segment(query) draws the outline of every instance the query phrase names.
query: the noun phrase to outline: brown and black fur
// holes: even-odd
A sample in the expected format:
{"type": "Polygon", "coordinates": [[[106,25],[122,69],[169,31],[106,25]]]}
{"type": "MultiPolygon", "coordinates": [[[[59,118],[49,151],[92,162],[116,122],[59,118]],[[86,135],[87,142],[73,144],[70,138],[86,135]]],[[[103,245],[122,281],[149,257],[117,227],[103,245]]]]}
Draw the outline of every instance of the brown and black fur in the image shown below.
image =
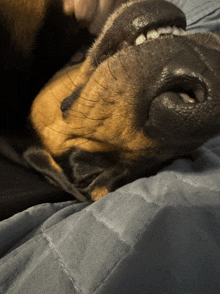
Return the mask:
{"type": "Polygon", "coordinates": [[[83,44],[90,44],[93,39],[87,31],[79,25],[75,18],[74,14],[68,15],[63,12],[63,0],[22,0],[18,1],[14,0],[2,0],[0,3],[0,36],[1,40],[0,55],[0,99],[1,129],[15,129],[24,128],[26,123],[32,101],[44,85],[58,69],[60,69],[83,44]]]}
{"type": "Polygon", "coordinates": [[[30,120],[41,142],[41,147],[31,147],[23,156],[34,168],[42,173],[54,183],[83,201],[87,199],[97,200],[121,186],[141,177],[150,175],[174,158],[189,154],[210,138],[218,134],[220,130],[220,85],[219,81],[220,47],[220,37],[212,33],[170,37],[148,41],[137,47],[134,43],[137,36],[149,29],[171,25],[177,25],[185,30],[186,22],[184,14],[174,5],[165,1],[132,1],[123,5],[111,15],[98,38],[88,51],[85,60],[79,64],[69,63],[55,74],[37,96],[31,108],[30,120]],[[179,93],[183,93],[194,100],[194,104],[182,102],[179,93]]]}

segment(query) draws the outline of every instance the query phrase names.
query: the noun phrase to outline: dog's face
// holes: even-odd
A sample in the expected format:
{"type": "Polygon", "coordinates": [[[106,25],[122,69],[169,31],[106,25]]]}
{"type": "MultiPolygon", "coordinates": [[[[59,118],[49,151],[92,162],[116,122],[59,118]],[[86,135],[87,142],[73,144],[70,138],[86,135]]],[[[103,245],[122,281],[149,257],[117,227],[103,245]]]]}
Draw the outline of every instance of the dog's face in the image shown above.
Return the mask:
{"type": "Polygon", "coordinates": [[[174,4],[163,1],[149,0],[151,1],[133,1],[121,6],[108,20],[101,34],[89,51],[84,62],[77,65],[68,65],[54,76],[36,98],[32,106],[31,121],[40,138],[47,153],[51,155],[50,163],[57,172],[67,174],[69,180],[82,192],[96,200],[119,187],[139,177],[151,174],[166,161],[189,153],[220,132],[220,37],[212,33],[188,35],[184,32],[187,23],[183,14],[174,4]]]}

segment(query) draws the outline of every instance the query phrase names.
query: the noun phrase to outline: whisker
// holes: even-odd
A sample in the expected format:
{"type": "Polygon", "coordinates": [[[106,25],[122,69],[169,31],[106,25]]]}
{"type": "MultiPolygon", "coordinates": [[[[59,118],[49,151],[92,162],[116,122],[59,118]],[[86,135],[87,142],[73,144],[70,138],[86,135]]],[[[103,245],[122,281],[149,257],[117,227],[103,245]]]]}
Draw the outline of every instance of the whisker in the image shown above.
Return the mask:
{"type": "Polygon", "coordinates": [[[95,53],[95,60],[97,67],[101,64],[98,63],[96,52],[95,53]]]}
{"type": "MultiPolygon", "coordinates": [[[[96,119],[90,118],[86,116],[81,112],[76,110],[70,109],[69,108],[68,112],[77,112],[81,114],[82,116],[86,118],[95,120],[96,119]]],[[[60,104],[53,92],[51,88],[50,86],[50,88],[51,92],[54,97],[56,100],[58,104],[59,107],[60,105],[60,104]]],[[[82,119],[82,117],[74,115],[74,117],[72,114],[72,117],[78,118],[82,119]]],[[[81,105],[90,107],[94,107],[92,106],[90,106],[82,104],[81,105]]],[[[98,119],[96,120],[101,120],[102,119],[98,119]]]]}
{"type": "Polygon", "coordinates": [[[79,98],[87,101],[94,102],[98,102],[100,101],[96,100],[87,99],[83,97],[81,97],[81,94],[79,98]]]}
{"type": "MultiPolygon", "coordinates": [[[[68,134],[66,134],[62,132],[60,132],[54,129],[50,126],[49,126],[43,121],[42,121],[38,115],[36,115],[39,121],[41,121],[41,124],[42,122],[45,126],[58,133],[66,135],[70,135],[68,134]]],[[[81,129],[85,129],[85,127],[72,127],[68,126],[70,129],[75,130],[81,129]]],[[[54,122],[53,124],[57,125],[58,126],[63,127],[58,123],[54,122]]],[[[43,116],[46,117],[44,114],[43,116]]],[[[80,118],[82,117],[77,117],[80,118]]],[[[42,113],[40,114],[42,115],[42,113]]]]}
{"type": "MultiPolygon", "coordinates": [[[[81,135],[73,137],[75,138],[69,138],[71,139],[75,139],[84,138],[84,137],[92,134],[96,132],[96,130],[92,130],[94,131],[81,135]]],[[[77,147],[89,141],[91,139],[89,138],[86,139],[85,137],[86,140],[83,142],[79,144],[74,145],[71,147],[77,147]]],[[[59,149],[57,150],[66,151],[66,149],[62,147],[62,143],[61,143],[58,148],[59,149]]]]}
{"type": "Polygon", "coordinates": [[[126,69],[123,64],[120,58],[120,54],[119,53],[118,57],[120,64],[128,78],[133,82],[128,84],[133,85],[138,85],[136,84],[135,84],[133,80],[129,74],[128,74],[126,69]]]}
{"type": "MultiPolygon", "coordinates": [[[[73,85],[77,88],[78,86],[74,83],[69,74],[66,68],[65,69],[66,74],[73,85]]],[[[70,91],[72,91],[71,88],[70,91]]],[[[68,88],[68,87],[67,86],[67,88],[68,88]]]]}
{"type": "MultiPolygon", "coordinates": [[[[101,84],[94,78],[94,81],[99,85],[106,90],[110,89],[108,88],[110,87],[105,87],[105,86],[101,84]]],[[[105,100],[101,97],[102,100],[107,103],[115,103],[111,101],[107,101],[105,100]]],[[[111,89],[112,91],[117,94],[120,94],[120,92],[115,91],[112,87],[111,89]]]]}
{"type": "MultiPolygon", "coordinates": [[[[107,91],[108,87],[106,87],[103,85],[99,83],[98,82],[94,77],[95,82],[105,89],[106,89],[107,91]]],[[[109,71],[113,77],[117,80],[117,79],[112,73],[109,66],[109,62],[108,65],[109,71]]],[[[97,66],[98,66],[102,63],[99,64],[97,60],[96,54],[95,53],[95,58],[97,66]]],[[[112,89],[116,94],[120,94],[118,92],[113,89],[112,89]]],[[[112,103],[104,100],[103,100],[103,101],[107,103],[112,103]]],[[[109,57],[113,57],[109,54],[108,53],[109,57]]]]}
{"type": "MultiPolygon", "coordinates": [[[[108,101],[102,98],[104,97],[100,96],[100,93],[98,93],[99,97],[103,100],[102,101],[108,104],[113,103],[109,101],[108,101]]],[[[108,88],[101,84],[94,78],[94,80],[95,82],[106,90],[108,89],[108,88]]],[[[94,102],[98,102],[100,101],[96,101],[94,102]]]]}
{"type": "Polygon", "coordinates": [[[59,101],[53,92],[51,85],[50,86],[50,90],[57,103],[58,106],[60,106],[60,102],[59,101]]]}
{"type": "Polygon", "coordinates": [[[103,98],[100,94],[99,92],[98,94],[99,96],[102,101],[108,104],[115,104],[115,101],[111,101],[103,99],[103,98]]]}
{"type": "Polygon", "coordinates": [[[83,142],[79,144],[75,145],[75,147],[78,147],[84,144],[90,140],[88,139],[83,142]]]}
{"type": "Polygon", "coordinates": [[[106,87],[98,82],[94,77],[95,82],[99,85],[106,90],[108,90],[108,87],[106,87]]]}
{"type": "MultiPolygon", "coordinates": [[[[99,121],[107,119],[109,117],[99,118],[92,118],[85,115],[80,111],[78,110],[73,110],[71,109],[68,111],[73,112],[77,112],[81,114],[84,118],[94,120],[99,120],[99,121]]],[[[77,117],[80,118],[82,119],[82,117],[77,117]]],[[[78,116],[73,116],[76,117],[78,116]]]]}
{"type": "Polygon", "coordinates": [[[115,80],[118,80],[113,74],[110,68],[109,63],[110,62],[107,62],[108,68],[110,73],[115,80]]]}
{"type": "MultiPolygon", "coordinates": [[[[92,131],[92,132],[85,134],[77,136],[76,139],[82,138],[89,135],[93,134],[97,131],[95,130],[92,131]]],[[[85,138],[85,141],[79,144],[74,145],[74,147],[78,147],[78,146],[82,145],[91,140],[90,138],[85,138]]]]}
{"type": "MultiPolygon", "coordinates": [[[[50,129],[55,132],[63,135],[63,134],[66,135],[70,135],[68,134],[64,134],[66,133],[60,132],[59,131],[54,129],[50,126],[49,126],[37,116],[39,120],[40,122],[41,120],[41,124],[42,122],[45,126],[46,127],[50,129]]],[[[57,125],[59,125],[58,123],[57,125]]]]}
{"type": "MultiPolygon", "coordinates": [[[[96,100],[88,99],[82,96],[82,94],[86,96],[87,98],[88,96],[86,93],[82,92],[81,91],[80,96],[81,99],[93,102],[99,102],[96,100]]],[[[69,78],[69,79],[76,88],[80,87],[76,85],[73,81],[69,75],[67,71],[66,72],[66,73],[69,78]]],[[[65,83],[64,85],[72,92],[73,92],[65,83]]]]}
{"type": "MultiPolygon", "coordinates": [[[[79,98],[87,101],[94,102],[98,102],[98,100],[96,100],[88,99],[82,96],[82,94],[86,95],[86,93],[82,92],[80,92],[80,94],[79,98]]],[[[73,91],[64,83],[63,83],[67,88],[68,89],[73,93],[73,91]]]]}

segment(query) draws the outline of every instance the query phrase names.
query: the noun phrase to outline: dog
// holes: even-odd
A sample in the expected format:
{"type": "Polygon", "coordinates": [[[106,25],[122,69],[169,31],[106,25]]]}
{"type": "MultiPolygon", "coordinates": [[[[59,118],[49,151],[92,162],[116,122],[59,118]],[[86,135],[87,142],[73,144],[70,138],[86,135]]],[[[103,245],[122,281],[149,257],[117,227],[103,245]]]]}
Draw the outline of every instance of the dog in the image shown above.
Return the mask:
{"type": "Polygon", "coordinates": [[[220,37],[213,33],[186,34],[186,18],[181,10],[173,4],[160,0],[138,1],[134,0],[120,6],[108,19],[102,31],[91,47],[80,52],[52,77],[36,97],[31,108],[30,121],[41,143],[39,147],[31,147],[23,155],[30,165],[43,174],[52,182],[72,194],[81,201],[96,201],[116,189],[141,177],[154,174],[171,160],[188,155],[209,139],[220,133],[220,37]]]}

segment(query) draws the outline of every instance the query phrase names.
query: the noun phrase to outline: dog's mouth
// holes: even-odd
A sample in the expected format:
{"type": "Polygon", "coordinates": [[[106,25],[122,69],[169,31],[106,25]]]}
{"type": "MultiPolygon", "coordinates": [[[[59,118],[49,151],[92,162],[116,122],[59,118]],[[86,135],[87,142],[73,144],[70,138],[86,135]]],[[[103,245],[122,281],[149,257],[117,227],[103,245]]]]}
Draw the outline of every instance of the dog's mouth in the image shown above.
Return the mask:
{"type": "Polygon", "coordinates": [[[124,40],[120,43],[115,45],[112,45],[109,49],[107,53],[103,53],[100,57],[96,59],[97,63],[100,64],[105,60],[110,57],[112,56],[119,51],[124,50],[130,46],[139,46],[150,41],[157,39],[174,38],[180,36],[186,36],[187,34],[185,30],[181,27],[177,27],[176,25],[171,25],[162,27],[154,28],[147,28],[149,27],[144,28],[144,31],[141,31],[136,38],[135,38],[124,40]]]}
{"type": "MultiPolygon", "coordinates": [[[[159,1],[151,2],[149,3],[143,2],[135,3],[126,9],[131,11],[126,11],[126,15],[124,16],[122,11],[121,15],[114,20],[112,25],[108,29],[104,29],[103,32],[90,52],[90,55],[93,56],[96,66],[100,65],[103,61],[112,56],[117,52],[125,49],[130,46],[138,46],[150,41],[160,38],[160,39],[167,38],[173,38],[186,35],[186,22],[185,15],[175,6],[167,2],[164,4],[159,1]],[[129,13],[134,16],[127,17],[129,13]],[[132,17],[134,21],[130,21],[132,17]]],[[[105,27],[109,27],[107,22],[105,27]]],[[[109,22],[113,20],[110,19],[109,22]]]]}
{"type": "Polygon", "coordinates": [[[148,26],[142,29],[141,32],[137,31],[137,36],[133,36],[133,38],[129,38],[129,35],[127,39],[123,40],[118,44],[114,44],[110,45],[109,43],[109,49],[101,53],[100,55],[96,54],[96,61],[99,65],[108,58],[112,56],[119,51],[124,50],[130,46],[139,46],[145,43],[152,41],[156,39],[175,38],[175,37],[186,36],[187,34],[184,28],[179,26],[178,28],[178,24],[172,24],[168,25],[160,26],[158,28],[154,28],[148,26]]]}

